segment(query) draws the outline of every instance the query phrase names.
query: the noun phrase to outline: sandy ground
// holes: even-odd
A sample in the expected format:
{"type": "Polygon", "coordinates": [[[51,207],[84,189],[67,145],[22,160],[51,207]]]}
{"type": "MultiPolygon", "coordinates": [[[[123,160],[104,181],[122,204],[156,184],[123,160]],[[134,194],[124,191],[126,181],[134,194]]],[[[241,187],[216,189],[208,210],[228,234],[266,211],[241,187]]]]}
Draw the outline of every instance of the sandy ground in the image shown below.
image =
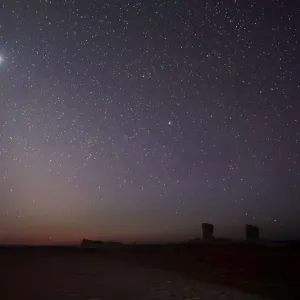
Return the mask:
{"type": "Polygon", "coordinates": [[[129,300],[159,299],[164,300],[170,299],[203,300],[262,300],[267,298],[251,295],[227,288],[182,278],[174,273],[152,268],[138,266],[130,263],[117,261],[86,253],[80,254],[42,254],[34,254],[22,255],[24,254],[0,256],[1,282],[0,280],[1,299],[9,300],[20,299],[58,300],[63,299],[76,299],[129,300]]]}

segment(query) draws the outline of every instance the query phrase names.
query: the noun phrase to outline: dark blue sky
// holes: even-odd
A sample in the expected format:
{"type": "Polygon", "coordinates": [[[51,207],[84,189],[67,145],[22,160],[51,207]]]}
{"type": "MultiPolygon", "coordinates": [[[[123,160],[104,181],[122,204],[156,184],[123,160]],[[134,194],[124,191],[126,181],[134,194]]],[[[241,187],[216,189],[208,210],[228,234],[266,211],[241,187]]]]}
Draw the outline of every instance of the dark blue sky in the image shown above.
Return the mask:
{"type": "Polygon", "coordinates": [[[245,222],[260,225],[262,236],[269,238],[286,238],[299,237],[300,191],[300,47],[299,4],[293,4],[289,1],[165,1],[73,1],[5,1],[0,6],[0,243],[47,243],[78,242],[83,238],[116,239],[131,241],[185,239],[201,233],[201,222],[213,222],[216,226],[216,235],[242,237],[245,222]]]}

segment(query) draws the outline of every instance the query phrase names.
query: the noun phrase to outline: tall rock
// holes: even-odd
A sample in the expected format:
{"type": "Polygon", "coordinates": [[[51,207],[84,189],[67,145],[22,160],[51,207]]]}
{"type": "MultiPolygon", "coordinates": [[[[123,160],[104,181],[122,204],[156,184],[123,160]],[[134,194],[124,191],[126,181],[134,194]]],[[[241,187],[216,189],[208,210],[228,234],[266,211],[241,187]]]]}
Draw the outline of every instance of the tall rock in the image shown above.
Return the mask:
{"type": "Polygon", "coordinates": [[[259,240],[259,227],[253,225],[247,224],[246,223],[245,230],[245,237],[246,241],[250,242],[254,242],[259,240]]]}
{"type": "Polygon", "coordinates": [[[210,241],[214,240],[214,228],[213,224],[207,223],[202,223],[202,231],[203,241],[210,241]]]}

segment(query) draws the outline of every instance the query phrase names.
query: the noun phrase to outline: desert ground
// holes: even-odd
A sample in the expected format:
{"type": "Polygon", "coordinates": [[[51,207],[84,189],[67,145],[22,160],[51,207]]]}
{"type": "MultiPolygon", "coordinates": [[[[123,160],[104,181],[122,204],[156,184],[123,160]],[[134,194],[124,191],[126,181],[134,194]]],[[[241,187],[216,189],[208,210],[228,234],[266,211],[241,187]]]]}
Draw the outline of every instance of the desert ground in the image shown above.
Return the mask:
{"type": "Polygon", "coordinates": [[[74,299],[131,300],[158,299],[165,300],[169,299],[228,300],[299,299],[299,286],[296,275],[288,267],[288,260],[291,258],[294,268],[297,262],[297,253],[292,254],[281,250],[276,254],[274,250],[268,250],[269,260],[263,257],[258,262],[258,257],[253,254],[251,259],[246,255],[248,251],[239,249],[211,247],[207,249],[200,247],[152,246],[146,246],[127,249],[100,250],[102,249],[42,248],[0,249],[0,264],[1,276],[0,285],[1,299],[40,299],[47,300],[74,299]],[[277,266],[268,265],[272,259],[280,258],[277,266]],[[229,257],[235,256],[235,260],[230,261],[229,257]],[[269,266],[271,270],[261,272],[269,266]],[[266,261],[263,267],[261,261],[266,261]],[[254,259],[259,265],[255,266],[254,259]],[[281,268],[284,260],[285,267],[281,268]]]}

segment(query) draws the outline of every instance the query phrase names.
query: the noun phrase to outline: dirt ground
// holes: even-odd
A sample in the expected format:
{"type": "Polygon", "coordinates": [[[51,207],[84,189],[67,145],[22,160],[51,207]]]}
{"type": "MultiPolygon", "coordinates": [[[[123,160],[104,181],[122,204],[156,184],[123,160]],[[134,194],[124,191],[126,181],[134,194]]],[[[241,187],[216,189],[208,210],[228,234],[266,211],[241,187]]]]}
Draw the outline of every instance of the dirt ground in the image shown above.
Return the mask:
{"type": "MultiPolygon", "coordinates": [[[[216,276],[216,272],[213,267],[210,271],[208,267],[203,265],[202,273],[207,273],[208,280],[201,280],[199,266],[194,265],[194,275],[191,271],[191,265],[186,270],[186,274],[182,271],[183,255],[179,255],[179,250],[173,250],[167,255],[166,249],[157,250],[140,248],[135,250],[99,251],[60,249],[36,249],[21,249],[0,251],[0,268],[1,272],[0,285],[1,299],[9,300],[20,299],[42,299],[46,300],[75,299],[100,299],[105,300],[124,299],[129,300],[158,299],[165,300],[169,299],[236,300],[255,300],[268,299],[238,291],[231,287],[209,283],[217,280],[210,280],[210,277],[216,276]],[[176,256],[179,268],[172,270],[171,263],[176,256]]],[[[285,293],[285,299],[300,299],[300,298],[293,298],[291,294],[285,293]]]]}
{"type": "Polygon", "coordinates": [[[283,246],[236,244],[222,245],[206,244],[194,245],[175,245],[138,247],[135,250],[123,251],[117,255],[122,257],[126,260],[140,264],[176,272],[185,277],[196,279],[200,281],[220,284],[224,286],[231,287],[247,292],[281,300],[294,299],[300,299],[300,246],[283,246]]]}

